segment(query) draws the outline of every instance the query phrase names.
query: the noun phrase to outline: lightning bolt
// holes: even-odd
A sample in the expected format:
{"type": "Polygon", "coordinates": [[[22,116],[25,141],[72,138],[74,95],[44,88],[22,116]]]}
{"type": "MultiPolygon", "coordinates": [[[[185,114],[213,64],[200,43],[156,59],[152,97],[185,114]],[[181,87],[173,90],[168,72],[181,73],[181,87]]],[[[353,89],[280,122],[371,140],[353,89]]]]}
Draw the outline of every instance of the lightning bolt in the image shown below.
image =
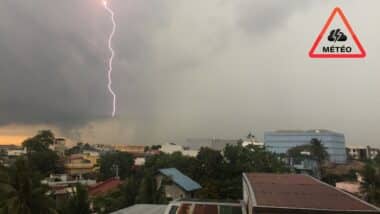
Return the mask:
{"type": "Polygon", "coordinates": [[[112,106],[112,117],[115,117],[116,111],[116,105],[117,97],[115,93],[112,88],[112,72],[113,68],[112,66],[115,53],[112,47],[112,40],[116,30],[116,23],[114,17],[114,13],[112,9],[108,6],[108,2],[105,0],[103,2],[104,7],[109,14],[111,18],[112,24],[112,30],[108,38],[108,48],[111,54],[108,60],[108,68],[107,72],[108,78],[108,83],[107,85],[109,93],[111,94],[113,99],[112,106]]]}

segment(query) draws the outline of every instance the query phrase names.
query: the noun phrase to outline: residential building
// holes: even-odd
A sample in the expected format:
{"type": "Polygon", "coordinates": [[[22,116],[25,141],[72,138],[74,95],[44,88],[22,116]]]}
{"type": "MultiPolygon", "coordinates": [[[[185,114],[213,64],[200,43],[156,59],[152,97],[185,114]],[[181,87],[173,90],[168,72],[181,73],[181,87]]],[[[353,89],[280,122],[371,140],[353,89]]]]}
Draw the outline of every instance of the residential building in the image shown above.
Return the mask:
{"type": "Polygon", "coordinates": [[[178,145],[174,143],[167,143],[163,145],[162,145],[160,149],[158,150],[160,151],[167,154],[171,154],[175,152],[180,152],[185,156],[196,157],[198,153],[198,150],[193,150],[185,147],[181,145],[178,145]]]}
{"type": "Polygon", "coordinates": [[[247,208],[247,214],[291,213],[308,214],[312,213],[319,214],[325,213],[327,214],[332,213],[336,214],[340,213],[351,214],[376,213],[380,213],[380,209],[347,193],[307,175],[295,174],[280,174],[258,173],[243,173],[243,200],[247,208]]]}
{"type": "Polygon", "coordinates": [[[321,141],[326,150],[329,155],[329,161],[333,163],[342,164],[346,163],[346,159],[345,138],[343,134],[327,130],[310,130],[306,131],[300,130],[284,130],[282,131],[277,131],[265,132],[264,137],[264,142],[266,149],[272,152],[280,154],[285,154],[288,150],[297,146],[305,145],[310,143],[313,138],[317,139],[321,141]]]}
{"type": "Polygon", "coordinates": [[[250,133],[249,134],[246,138],[244,141],[243,139],[242,146],[245,147],[249,145],[257,146],[260,147],[264,147],[264,143],[259,141],[255,138],[255,136],[250,133]]]}
{"type": "Polygon", "coordinates": [[[157,188],[159,188],[163,187],[165,194],[166,197],[173,200],[183,198],[191,198],[193,197],[193,193],[201,188],[200,184],[194,181],[190,178],[182,173],[178,170],[174,168],[168,168],[166,169],[160,169],[158,173],[155,177],[156,182],[157,184],[157,188]]]}
{"type": "Polygon", "coordinates": [[[374,159],[379,153],[380,155],[380,150],[369,146],[347,146],[347,152],[350,157],[355,160],[361,160],[374,159]]]}
{"type": "Polygon", "coordinates": [[[64,203],[64,202],[73,192],[77,183],[79,183],[85,186],[94,185],[96,182],[96,180],[84,179],[80,176],[79,177],[75,177],[65,174],[53,174],[49,176],[49,177],[42,180],[41,183],[46,185],[50,188],[48,194],[51,194],[56,201],[57,204],[64,203]]]}
{"type": "Polygon", "coordinates": [[[49,148],[54,151],[60,156],[64,156],[65,155],[66,145],[66,139],[64,138],[56,138],[54,142],[54,144],[50,145],[49,148]]]}
{"type": "Polygon", "coordinates": [[[76,177],[74,178],[70,176],[67,174],[51,174],[50,176],[46,178],[41,181],[42,184],[45,184],[50,187],[65,187],[77,184],[78,183],[87,186],[96,184],[96,180],[86,179],[76,177]]]}
{"type": "Polygon", "coordinates": [[[19,146],[18,146],[11,144],[7,144],[1,145],[0,143],[0,151],[5,153],[9,150],[23,149],[19,146]]]}
{"type": "Polygon", "coordinates": [[[103,144],[93,144],[92,146],[93,148],[101,153],[109,152],[113,150],[113,147],[111,145],[103,144]]]}
{"type": "Polygon", "coordinates": [[[114,150],[123,152],[127,152],[135,156],[144,156],[145,152],[145,146],[135,145],[117,144],[113,144],[112,146],[114,150]]]}
{"type": "Polygon", "coordinates": [[[380,149],[378,148],[373,148],[368,146],[367,148],[369,148],[369,158],[372,159],[376,158],[379,154],[380,156],[380,149]]]}
{"type": "Polygon", "coordinates": [[[104,195],[113,191],[117,190],[119,187],[123,182],[118,178],[110,178],[106,180],[95,184],[88,187],[88,193],[90,197],[95,197],[99,196],[104,195]]]}
{"type": "Polygon", "coordinates": [[[93,172],[96,164],[96,157],[90,156],[91,155],[79,154],[73,154],[66,159],[66,163],[64,165],[66,173],[70,175],[76,175],[80,176],[87,173],[93,172]]]}
{"type": "Polygon", "coordinates": [[[186,141],[186,145],[190,147],[195,149],[199,149],[202,147],[207,147],[218,151],[222,151],[227,144],[232,145],[237,145],[239,141],[238,139],[226,139],[208,138],[188,138],[186,141]]]}
{"type": "Polygon", "coordinates": [[[7,156],[11,158],[12,157],[18,157],[26,154],[27,152],[26,146],[25,148],[11,149],[7,150],[7,156]]]}

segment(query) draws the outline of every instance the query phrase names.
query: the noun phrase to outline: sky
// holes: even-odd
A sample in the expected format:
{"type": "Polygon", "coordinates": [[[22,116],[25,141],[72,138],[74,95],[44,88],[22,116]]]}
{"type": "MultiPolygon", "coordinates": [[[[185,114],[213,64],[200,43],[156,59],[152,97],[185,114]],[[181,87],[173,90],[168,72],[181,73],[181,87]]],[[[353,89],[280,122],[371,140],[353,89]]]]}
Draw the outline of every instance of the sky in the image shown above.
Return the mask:
{"type": "Polygon", "coordinates": [[[184,142],[185,138],[198,137],[241,138],[252,132],[262,141],[264,131],[283,129],[331,129],[345,134],[347,144],[380,146],[377,133],[380,128],[380,72],[380,44],[378,23],[380,2],[376,0],[361,1],[349,0],[316,1],[282,0],[192,0],[111,0],[109,4],[114,11],[117,27],[113,43],[116,54],[114,61],[113,87],[118,97],[116,118],[111,118],[112,98],[107,90],[106,64],[109,53],[107,47],[107,37],[111,30],[111,21],[100,0],[68,0],[64,1],[38,0],[2,0],[0,7],[0,144],[19,141],[41,129],[51,129],[59,136],[64,136],[74,142],[142,144],[160,144],[168,142],[184,142]],[[307,53],[331,12],[337,6],[341,7],[367,52],[366,59],[310,59],[307,53]]]}

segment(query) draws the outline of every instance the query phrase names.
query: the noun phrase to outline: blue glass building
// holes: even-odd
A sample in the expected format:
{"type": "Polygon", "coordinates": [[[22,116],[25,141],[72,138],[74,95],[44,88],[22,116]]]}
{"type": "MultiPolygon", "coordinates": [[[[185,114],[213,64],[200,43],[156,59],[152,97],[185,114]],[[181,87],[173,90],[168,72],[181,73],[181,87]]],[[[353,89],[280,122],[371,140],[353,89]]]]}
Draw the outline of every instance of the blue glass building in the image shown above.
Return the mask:
{"type": "Polygon", "coordinates": [[[265,132],[264,137],[264,142],[267,149],[272,152],[277,153],[285,153],[291,148],[302,145],[310,143],[311,139],[315,138],[320,140],[325,147],[329,155],[330,162],[341,164],[346,163],[346,157],[345,138],[343,134],[327,130],[309,130],[305,131],[299,130],[287,130],[285,131],[277,131],[265,132]]]}

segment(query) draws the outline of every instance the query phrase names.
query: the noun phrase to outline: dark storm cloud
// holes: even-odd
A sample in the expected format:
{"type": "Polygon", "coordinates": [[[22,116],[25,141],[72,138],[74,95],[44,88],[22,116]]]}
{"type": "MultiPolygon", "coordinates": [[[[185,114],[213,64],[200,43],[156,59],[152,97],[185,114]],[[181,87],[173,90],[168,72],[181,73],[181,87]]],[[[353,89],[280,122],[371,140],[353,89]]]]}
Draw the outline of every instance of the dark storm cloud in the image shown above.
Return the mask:
{"type": "MultiPolygon", "coordinates": [[[[130,143],[155,144],[170,141],[177,142],[190,137],[219,137],[234,138],[244,136],[252,129],[259,138],[264,131],[276,129],[298,129],[325,128],[345,132],[350,142],[362,142],[361,132],[374,136],[378,127],[380,100],[378,94],[378,72],[371,72],[379,68],[375,47],[380,47],[374,39],[379,31],[368,23],[368,19],[377,20],[378,3],[373,1],[361,11],[356,10],[360,2],[345,0],[342,4],[369,53],[367,61],[312,61],[306,56],[310,46],[336,2],[321,1],[310,7],[311,1],[288,0],[240,0],[236,1],[222,0],[191,1],[183,0],[110,0],[118,26],[114,40],[115,56],[113,78],[113,86],[118,95],[117,118],[110,118],[111,99],[106,86],[106,59],[109,53],[106,47],[106,39],[111,29],[109,17],[102,7],[101,0],[67,0],[63,1],[41,0],[5,0],[0,2],[0,124],[14,123],[30,125],[45,124],[64,128],[64,133],[87,142],[102,143],[130,143]]],[[[369,137],[368,144],[376,141],[369,137]]]]}
{"type": "Polygon", "coordinates": [[[105,47],[104,41],[98,39],[103,35],[97,37],[93,36],[95,29],[87,26],[92,26],[90,17],[95,14],[90,12],[92,8],[86,8],[90,2],[66,1],[62,2],[40,1],[27,2],[23,1],[6,1],[1,4],[2,17],[0,27],[0,82],[0,125],[12,122],[38,124],[42,123],[62,125],[80,125],[92,119],[106,116],[108,112],[108,105],[109,98],[105,88],[105,56],[109,53],[100,51],[105,47]]]}
{"type": "MultiPolygon", "coordinates": [[[[101,6],[101,1],[87,0],[51,1],[43,0],[31,1],[14,0],[0,2],[0,31],[0,124],[16,123],[33,124],[50,124],[65,128],[70,132],[70,127],[77,127],[109,116],[111,99],[106,88],[105,61],[108,54],[105,41],[110,29],[110,19],[101,6]]],[[[231,27],[219,19],[224,16],[228,19],[231,15],[222,13],[218,10],[227,8],[231,3],[224,1],[210,1],[200,5],[187,2],[169,1],[122,1],[112,0],[112,6],[115,11],[118,28],[114,40],[114,45],[116,52],[114,76],[114,88],[118,95],[118,115],[131,123],[143,136],[146,131],[156,132],[161,116],[159,112],[168,107],[166,99],[172,95],[165,93],[165,85],[169,79],[173,79],[172,83],[176,82],[172,75],[178,72],[190,72],[200,66],[207,64],[207,60],[217,56],[230,42],[231,27]],[[196,18],[197,13],[203,14],[206,8],[211,17],[203,16],[196,18]],[[200,36],[189,40],[191,32],[200,36]]],[[[267,19],[253,3],[251,9],[246,10],[238,4],[239,16],[246,25],[263,26],[268,30],[277,26],[267,19]],[[258,15],[250,17],[253,13],[258,15]]],[[[279,9],[277,4],[266,4],[265,8],[274,11],[286,11],[278,18],[285,19],[289,12],[283,8],[279,9]]],[[[171,97],[176,100],[177,95],[171,97]]]]}
{"type": "MultiPolygon", "coordinates": [[[[110,21],[108,15],[103,9],[100,1],[46,1],[42,0],[25,2],[20,0],[6,1],[1,3],[0,42],[0,125],[12,122],[21,123],[46,123],[57,124],[61,126],[80,125],[90,120],[109,116],[111,98],[106,88],[106,58],[110,54],[106,48],[106,41],[110,28],[110,21]]],[[[124,42],[116,43],[122,46],[116,49],[132,62],[141,58],[146,58],[141,51],[144,47],[145,31],[144,13],[129,14],[129,17],[118,16],[115,18],[132,18],[128,23],[128,34],[114,37],[124,42]]],[[[141,10],[150,8],[144,6],[144,1],[126,6],[138,6],[141,10]]],[[[116,11],[121,8],[115,8],[116,11]]]]}

